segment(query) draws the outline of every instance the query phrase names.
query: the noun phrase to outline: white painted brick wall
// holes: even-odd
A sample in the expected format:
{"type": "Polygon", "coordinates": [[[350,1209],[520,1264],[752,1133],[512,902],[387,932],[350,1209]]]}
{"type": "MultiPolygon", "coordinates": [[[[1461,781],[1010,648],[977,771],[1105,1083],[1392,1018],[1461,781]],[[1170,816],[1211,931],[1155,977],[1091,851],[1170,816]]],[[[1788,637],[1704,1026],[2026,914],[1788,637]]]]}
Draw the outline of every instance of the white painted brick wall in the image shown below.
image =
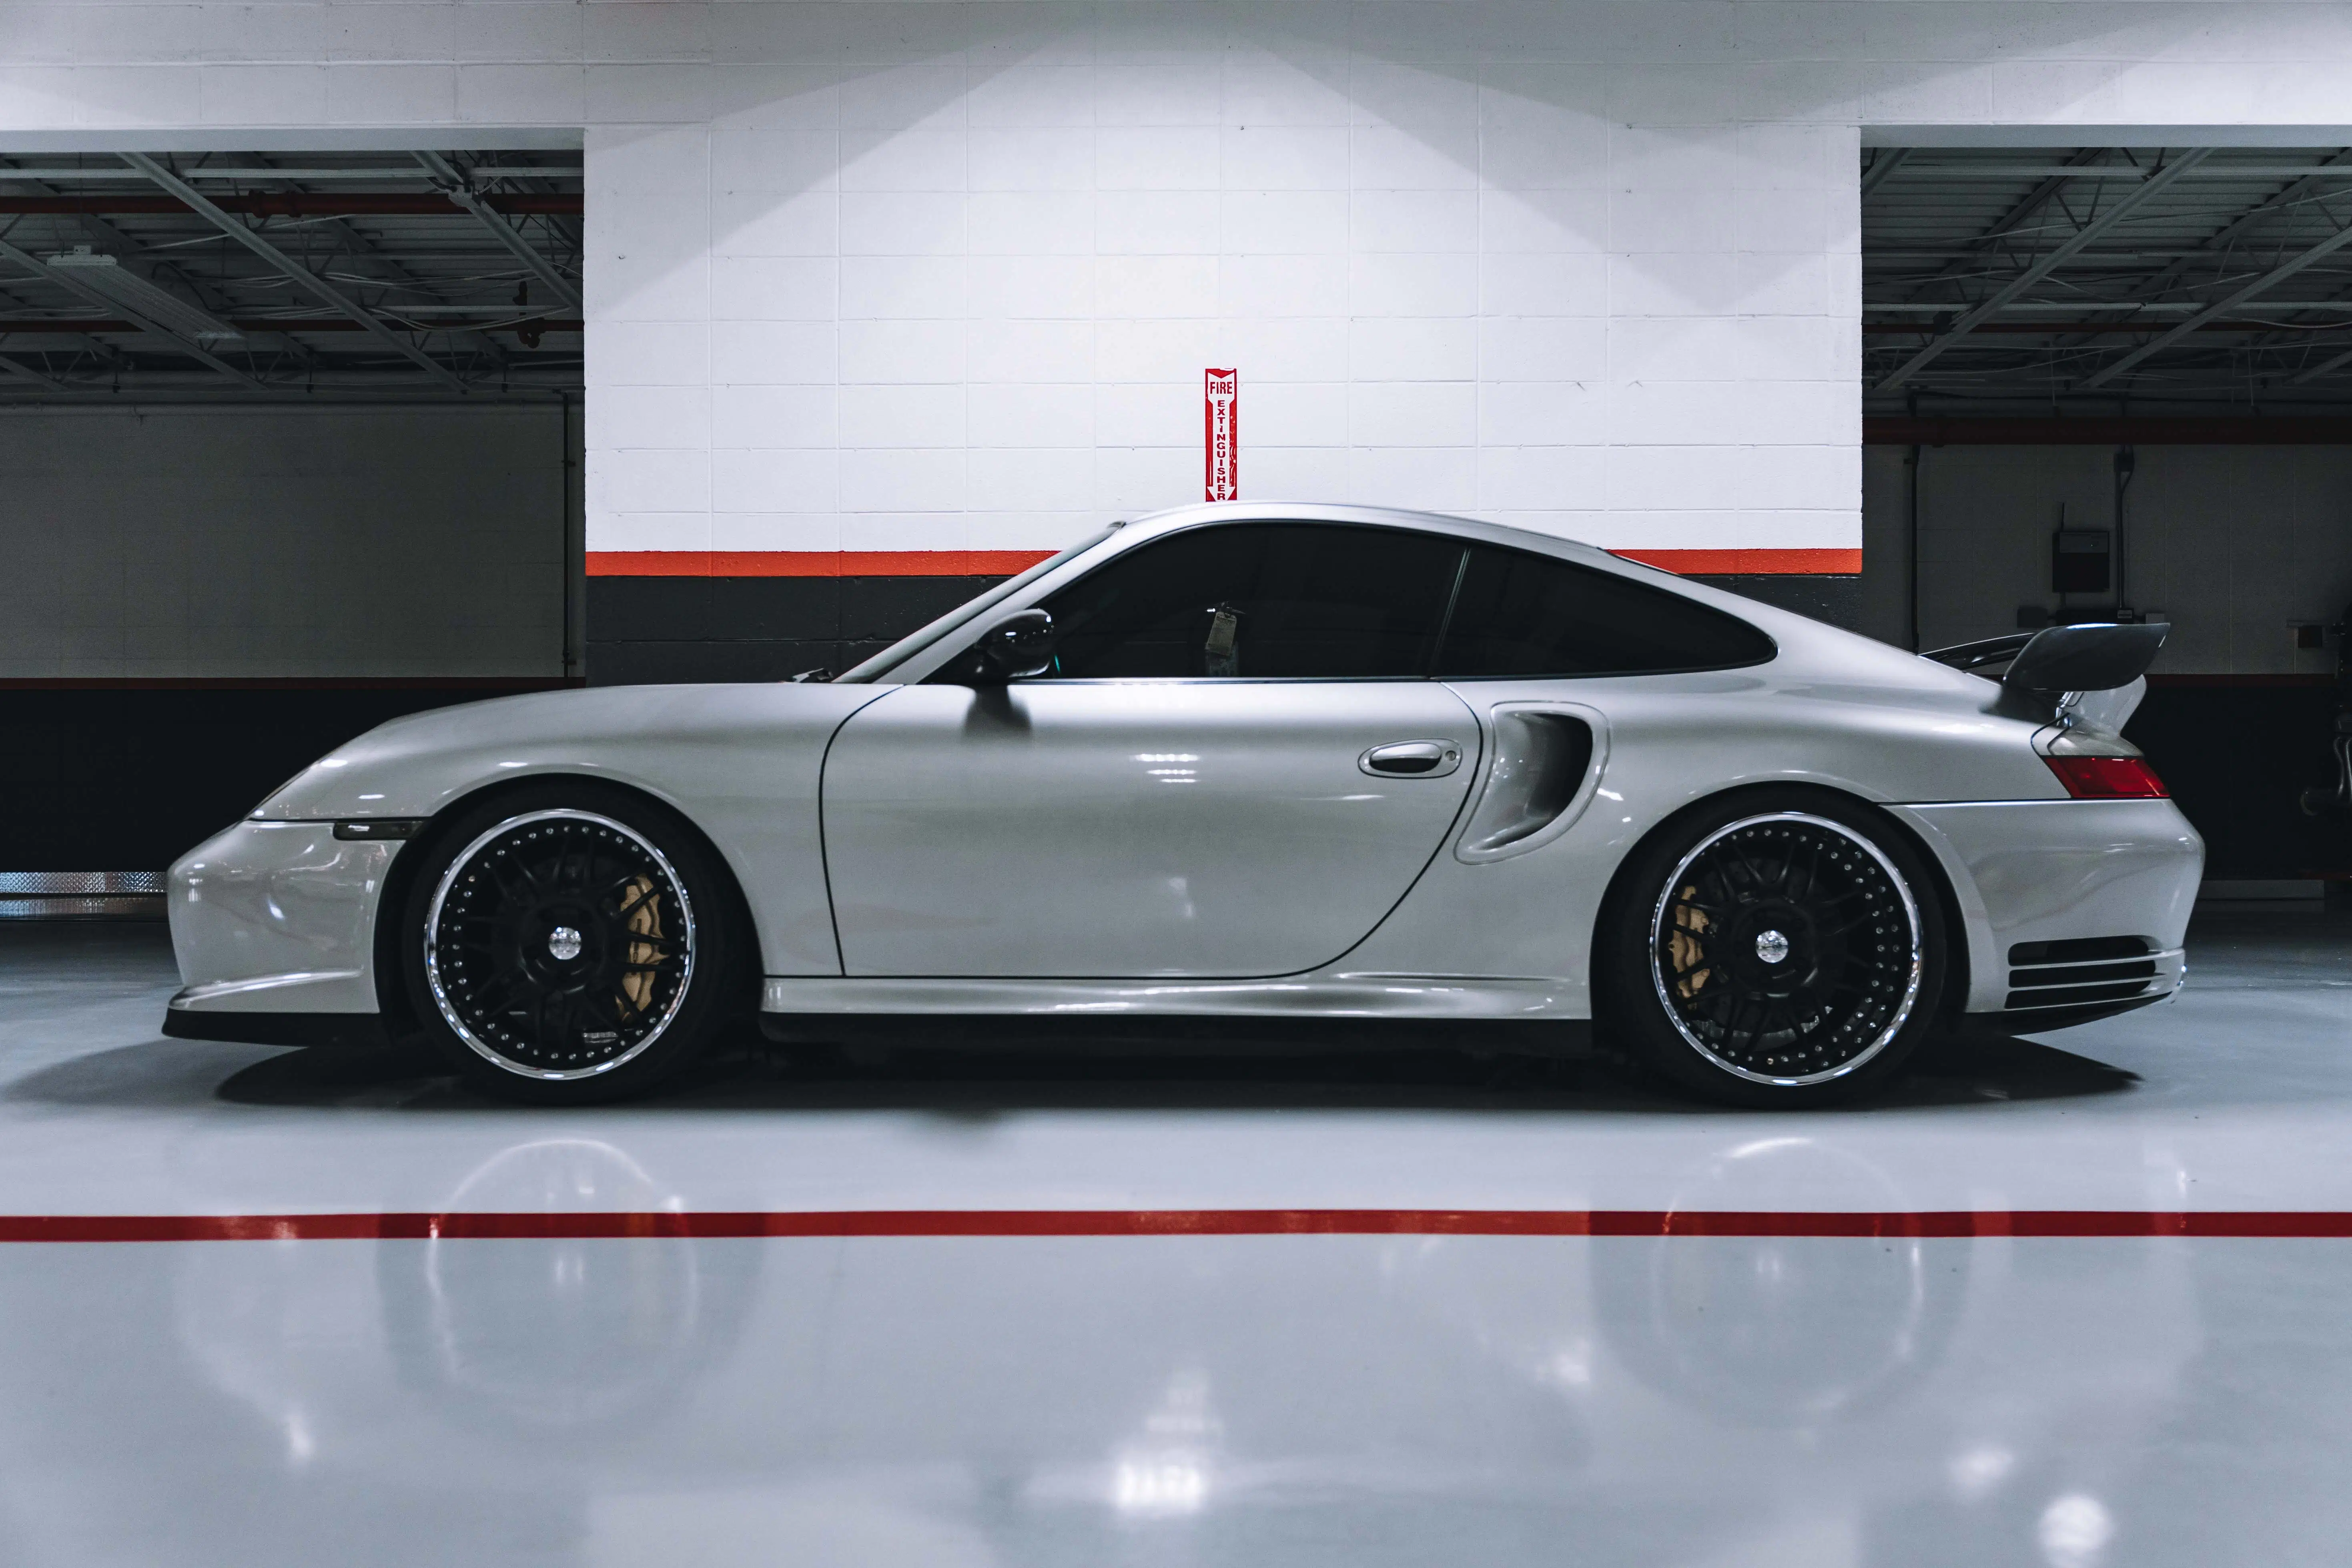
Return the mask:
{"type": "Polygon", "coordinates": [[[593,550],[1052,548],[1097,521],[1199,497],[1202,369],[1240,367],[1243,494],[1388,501],[1470,511],[1629,548],[1852,547],[1861,543],[1856,128],[1896,124],[2352,124],[2352,8],[2332,4],[1879,3],[1507,3],[1337,0],[1330,5],[771,3],[108,4],[0,5],[0,126],[155,146],[247,128],[413,127],[419,141],[471,145],[502,127],[584,128],[589,168],[589,536],[593,550]]]}

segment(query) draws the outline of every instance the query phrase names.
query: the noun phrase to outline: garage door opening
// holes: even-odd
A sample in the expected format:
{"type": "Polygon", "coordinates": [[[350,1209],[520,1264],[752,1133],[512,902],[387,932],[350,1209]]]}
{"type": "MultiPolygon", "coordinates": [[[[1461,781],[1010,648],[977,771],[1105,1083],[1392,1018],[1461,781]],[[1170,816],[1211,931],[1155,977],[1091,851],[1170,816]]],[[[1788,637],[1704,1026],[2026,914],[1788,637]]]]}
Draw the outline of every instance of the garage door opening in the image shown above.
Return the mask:
{"type": "Polygon", "coordinates": [[[13,807],[0,831],[0,917],[156,911],[163,867],[313,758],[387,717],[484,695],[577,684],[581,674],[581,165],[577,152],[425,147],[409,151],[52,154],[0,157],[0,543],[9,563],[8,614],[0,638],[0,721],[13,807]]]}
{"type": "Polygon", "coordinates": [[[2309,894],[2352,873],[2352,820],[2341,805],[2307,816],[2302,794],[2336,783],[2335,718],[2348,696],[2336,676],[2352,593],[2352,148],[2311,147],[1886,147],[1864,150],[1861,174],[1865,542],[1861,630],[1910,647],[1935,647],[2074,620],[2165,620],[2173,629],[2128,734],[2145,748],[2209,844],[2209,879],[2230,889],[2309,894]]]}

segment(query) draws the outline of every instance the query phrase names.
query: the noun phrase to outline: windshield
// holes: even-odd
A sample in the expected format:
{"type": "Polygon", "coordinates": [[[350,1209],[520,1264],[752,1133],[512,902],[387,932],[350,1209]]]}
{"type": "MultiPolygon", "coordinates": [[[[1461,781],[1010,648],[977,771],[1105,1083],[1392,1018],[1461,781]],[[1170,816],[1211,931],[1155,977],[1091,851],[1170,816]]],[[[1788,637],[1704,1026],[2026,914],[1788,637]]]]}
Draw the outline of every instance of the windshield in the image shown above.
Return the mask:
{"type": "Polygon", "coordinates": [[[908,658],[1081,552],[1109,538],[1118,525],[1102,530],[958,606],[835,678],[835,683],[865,683],[877,680],[908,658]]]}

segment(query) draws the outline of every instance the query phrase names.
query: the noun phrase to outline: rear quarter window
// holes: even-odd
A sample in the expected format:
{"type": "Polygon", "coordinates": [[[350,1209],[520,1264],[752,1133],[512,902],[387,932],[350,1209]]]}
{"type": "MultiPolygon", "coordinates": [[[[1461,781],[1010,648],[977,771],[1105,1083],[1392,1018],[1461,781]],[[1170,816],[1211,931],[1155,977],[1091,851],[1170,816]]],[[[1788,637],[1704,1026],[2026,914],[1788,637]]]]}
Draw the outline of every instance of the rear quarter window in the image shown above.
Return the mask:
{"type": "Polygon", "coordinates": [[[1717,669],[1760,664],[1776,657],[1777,646],[1769,636],[1730,615],[1654,586],[1546,556],[1482,544],[1472,549],[1438,654],[1434,674],[1453,679],[1614,675],[1717,669]]]}

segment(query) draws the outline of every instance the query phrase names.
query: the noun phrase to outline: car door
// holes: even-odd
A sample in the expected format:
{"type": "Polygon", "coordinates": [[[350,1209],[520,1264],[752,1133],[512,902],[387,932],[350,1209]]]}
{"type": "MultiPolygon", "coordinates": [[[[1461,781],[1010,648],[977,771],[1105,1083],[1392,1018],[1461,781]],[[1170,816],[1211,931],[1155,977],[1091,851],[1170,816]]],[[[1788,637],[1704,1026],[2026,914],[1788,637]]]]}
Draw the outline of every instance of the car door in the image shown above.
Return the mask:
{"type": "Polygon", "coordinates": [[[1291,974],[1335,960],[1381,921],[1446,839],[1476,768],[1479,727],[1467,706],[1429,674],[1465,554],[1458,541],[1410,530],[1316,523],[1234,522],[1183,531],[1136,546],[1044,602],[1061,633],[1055,665],[1040,677],[991,688],[933,681],[898,688],[857,712],[834,740],[822,786],[828,869],[845,973],[854,976],[1250,977],[1291,974]]]}

